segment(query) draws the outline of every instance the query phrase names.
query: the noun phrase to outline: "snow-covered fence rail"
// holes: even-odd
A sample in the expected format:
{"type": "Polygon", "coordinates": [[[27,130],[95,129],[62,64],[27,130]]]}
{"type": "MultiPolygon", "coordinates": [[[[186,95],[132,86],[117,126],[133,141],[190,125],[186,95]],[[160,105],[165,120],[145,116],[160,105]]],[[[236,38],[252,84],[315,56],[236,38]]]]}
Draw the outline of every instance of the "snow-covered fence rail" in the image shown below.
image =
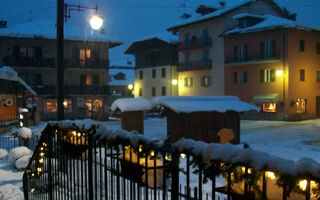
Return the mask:
{"type": "Polygon", "coordinates": [[[0,134],[0,149],[3,149],[10,150],[18,146],[20,146],[21,143],[17,135],[14,135],[10,133],[6,133],[8,134],[0,134]]]}
{"type": "Polygon", "coordinates": [[[94,125],[86,127],[66,121],[49,124],[43,132],[28,166],[25,171],[23,183],[25,199],[139,199],[173,199],[218,199],[222,199],[224,193],[226,199],[312,199],[318,199],[320,191],[319,185],[320,181],[320,164],[310,159],[305,158],[295,162],[250,149],[246,146],[242,147],[231,145],[210,144],[192,140],[182,139],[175,143],[155,139],[151,140],[142,135],[119,130],[113,130],[102,126],[94,125]]]}

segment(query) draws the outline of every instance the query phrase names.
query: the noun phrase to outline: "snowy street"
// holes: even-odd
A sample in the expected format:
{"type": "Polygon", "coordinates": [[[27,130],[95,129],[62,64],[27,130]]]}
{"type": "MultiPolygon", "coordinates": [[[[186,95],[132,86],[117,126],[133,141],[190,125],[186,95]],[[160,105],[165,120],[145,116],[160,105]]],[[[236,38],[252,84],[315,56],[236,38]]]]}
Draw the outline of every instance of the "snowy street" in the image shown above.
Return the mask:
{"type": "MultiPolygon", "coordinates": [[[[262,151],[288,159],[297,160],[303,157],[308,157],[320,162],[320,119],[312,120],[297,122],[262,121],[241,121],[241,143],[245,143],[249,144],[251,148],[262,151]]],[[[8,161],[6,157],[4,160],[0,160],[0,200],[2,195],[4,195],[5,199],[23,199],[22,186],[22,181],[21,181],[23,172],[16,170],[8,161]]],[[[145,135],[151,138],[156,137],[164,139],[166,136],[166,119],[161,119],[156,118],[145,120],[145,135]]],[[[98,123],[111,128],[120,128],[120,121],[116,121],[98,122],[98,123]]],[[[31,127],[33,134],[40,134],[47,123],[42,122],[39,126],[31,127]]],[[[82,121],[86,124],[92,123],[91,119],[82,121]]]]}

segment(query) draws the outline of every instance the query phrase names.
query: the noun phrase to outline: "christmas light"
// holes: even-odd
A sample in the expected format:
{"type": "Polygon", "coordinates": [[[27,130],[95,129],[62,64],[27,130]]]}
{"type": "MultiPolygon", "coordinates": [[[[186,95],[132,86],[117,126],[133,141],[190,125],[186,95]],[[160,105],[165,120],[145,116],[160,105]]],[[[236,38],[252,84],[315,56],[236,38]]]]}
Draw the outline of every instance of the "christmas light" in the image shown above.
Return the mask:
{"type": "Polygon", "coordinates": [[[266,171],[265,173],[267,177],[271,179],[271,180],[275,180],[276,178],[275,174],[274,173],[270,171],[266,171]]]}
{"type": "Polygon", "coordinates": [[[187,156],[183,153],[181,153],[180,156],[181,158],[185,158],[187,156]]]}
{"type": "Polygon", "coordinates": [[[303,191],[306,191],[307,185],[307,180],[303,180],[299,181],[299,185],[298,183],[300,189],[303,191]]]}

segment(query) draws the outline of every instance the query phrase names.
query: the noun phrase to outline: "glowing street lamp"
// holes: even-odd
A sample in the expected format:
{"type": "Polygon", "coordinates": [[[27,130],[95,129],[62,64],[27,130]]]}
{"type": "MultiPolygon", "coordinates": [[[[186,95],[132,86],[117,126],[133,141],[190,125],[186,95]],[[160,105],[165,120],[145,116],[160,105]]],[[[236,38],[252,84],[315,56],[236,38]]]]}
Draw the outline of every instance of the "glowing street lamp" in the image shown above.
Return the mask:
{"type": "Polygon", "coordinates": [[[133,88],[133,84],[129,84],[128,87],[129,90],[132,90],[133,88]]]}
{"type": "Polygon", "coordinates": [[[103,24],[103,17],[99,14],[98,13],[94,14],[94,15],[90,17],[90,25],[92,29],[97,30],[101,28],[103,24]]]}
{"type": "Polygon", "coordinates": [[[283,70],[277,70],[276,73],[277,76],[282,76],[283,74],[283,70]]]}
{"type": "Polygon", "coordinates": [[[175,79],[173,80],[172,81],[172,85],[177,85],[178,81],[175,79]]]}

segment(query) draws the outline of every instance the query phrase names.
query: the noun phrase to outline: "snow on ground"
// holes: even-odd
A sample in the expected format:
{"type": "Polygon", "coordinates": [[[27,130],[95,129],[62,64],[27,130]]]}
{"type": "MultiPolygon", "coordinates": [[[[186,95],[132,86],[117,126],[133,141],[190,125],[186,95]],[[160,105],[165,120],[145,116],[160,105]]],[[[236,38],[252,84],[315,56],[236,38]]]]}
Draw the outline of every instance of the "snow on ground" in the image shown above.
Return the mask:
{"type": "MultiPolygon", "coordinates": [[[[310,120],[298,122],[263,121],[241,121],[241,144],[245,143],[249,144],[252,149],[258,150],[287,159],[291,159],[295,161],[303,157],[308,157],[320,162],[320,119],[316,119],[314,120],[310,120]]],[[[6,157],[2,160],[0,160],[0,200],[2,194],[8,199],[23,199],[22,186],[22,181],[21,181],[23,173],[13,168],[6,157]]],[[[151,118],[144,121],[145,129],[145,135],[150,138],[158,137],[157,138],[165,139],[166,135],[166,118],[161,119],[157,118],[151,118]]],[[[97,123],[110,128],[120,128],[120,121],[116,120],[111,121],[101,122],[97,123]]],[[[32,131],[32,133],[38,135],[45,127],[47,123],[42,121],[38,126],[29,127],[32,131]]],[[[94,122],[90,120],[77,120],[77,122],[84,122],[87,126],[94,122]]],[[[220,178],[217,184],[221,185],[224,181],[220,178]]],[[[207,187],[203,189],[207,191],[207,187]]]]}

